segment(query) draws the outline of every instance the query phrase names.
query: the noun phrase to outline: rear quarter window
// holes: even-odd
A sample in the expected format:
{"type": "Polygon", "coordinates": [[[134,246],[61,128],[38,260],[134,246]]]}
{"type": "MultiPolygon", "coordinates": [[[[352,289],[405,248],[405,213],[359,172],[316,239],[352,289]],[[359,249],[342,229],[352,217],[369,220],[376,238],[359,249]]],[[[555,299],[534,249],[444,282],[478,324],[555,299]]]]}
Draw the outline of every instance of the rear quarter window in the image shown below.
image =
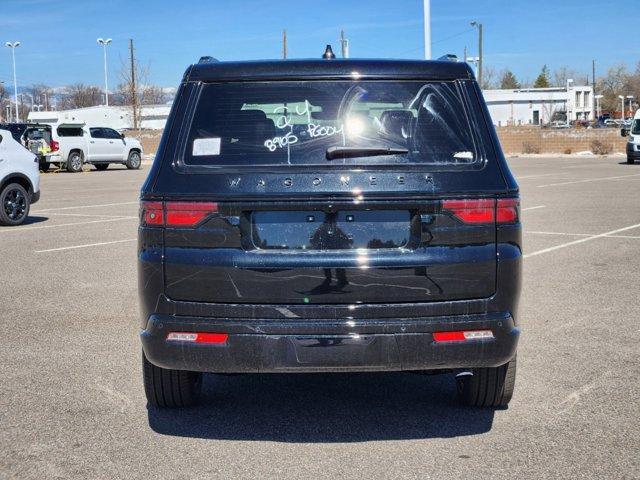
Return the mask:
{"type": "Polygon", "coordinates": [[[56,131],[57,131],[57,135],[60,137],[82,137],[83,135],[83,131],[82,127],[58,127],[56,131]]]}
{"type": "Polygon", "coordinates": [[[382,81],[306,81],[211,83],[202,85],[193,114],[192,121],[183,138],[182,162],[184,166],[203,167],[269,165],[385,165],[404,164],[476,167],[483,161],[471,125],[464,89],[455,81],[382,81]],[[326,152],[331,147],[402,149],[407,153],[327,160],[326,152]]]}

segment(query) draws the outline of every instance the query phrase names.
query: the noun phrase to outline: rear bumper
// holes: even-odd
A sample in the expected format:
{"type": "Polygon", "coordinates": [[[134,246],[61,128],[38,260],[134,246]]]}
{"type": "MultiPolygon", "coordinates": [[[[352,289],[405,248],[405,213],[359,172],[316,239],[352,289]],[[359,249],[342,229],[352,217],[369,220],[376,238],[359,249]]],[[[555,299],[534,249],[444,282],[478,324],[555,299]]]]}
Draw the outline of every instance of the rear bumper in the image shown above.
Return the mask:
{"type": "Polygon", "coordinates": [[[150,362],[163,368],[220,373],[267,372],[395,371],[404,370],[428,370],[499,366],[509,361],[515,353],[520,332],[509,313],[492,313],[488,314],[403,319],[329,320],[242,320],[164,315],[151,315],[141,335],[143,349],[150,362]],[[228,333],[228,340],[222,344],[197,344],[165,340],[169,332],[205,332],[228,333]],[[438,343],[434,342],[432,332],[491,329],[494,339],[438,343]]]}

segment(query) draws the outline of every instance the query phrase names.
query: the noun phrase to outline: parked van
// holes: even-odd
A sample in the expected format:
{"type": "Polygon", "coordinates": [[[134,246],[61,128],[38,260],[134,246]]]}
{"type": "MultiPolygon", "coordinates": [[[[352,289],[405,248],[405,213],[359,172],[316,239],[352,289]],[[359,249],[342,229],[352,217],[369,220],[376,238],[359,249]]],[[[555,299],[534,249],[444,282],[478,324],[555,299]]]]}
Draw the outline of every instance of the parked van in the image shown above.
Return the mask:
{"type": "Polygon", "coordinates": [[[509,171],[479,87],[467,63],[394,60],[310,60],[219,62],[207,58],[187,69],[180,86],[154,162],[141,192],[138,258],[144,386],[150,406],[179,407],[196,402],[203,372],[230,373],[388,371],[423,371],[455,374],[461,399],[468,405],[492,407],[508,405],[514,391],[522,253],[518,186],[509,171]]]}
{"type": "Polygon", "coordinates": [[[630,126],[621,129],[621,135],[627,137],[626,151],[627,157],[627,163],[632,164],[637,160],[640,160],[640,109],[635,114],[630,126]]]}

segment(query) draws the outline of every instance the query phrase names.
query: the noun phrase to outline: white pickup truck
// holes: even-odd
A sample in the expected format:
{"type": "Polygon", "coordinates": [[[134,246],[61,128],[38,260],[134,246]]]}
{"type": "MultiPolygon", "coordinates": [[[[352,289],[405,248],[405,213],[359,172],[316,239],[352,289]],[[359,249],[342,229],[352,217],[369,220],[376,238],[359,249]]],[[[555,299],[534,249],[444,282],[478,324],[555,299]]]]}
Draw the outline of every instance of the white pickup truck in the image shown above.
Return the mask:
{"type": "Polygon", "coordinates": [[[54,163],[66,168],[69,172],[80,172],[84,163],[92,164],[97,170],[106,170],[110,164],[115,163],[126,165],[130,169],[140,169],[143,151],[140,142],[134,138],[126,137],[112,128],[87,126],[83,124],[74,124],[68,123],[56,125],[52,129],[52,150],[47,156],[47,164],[54,163]]]}

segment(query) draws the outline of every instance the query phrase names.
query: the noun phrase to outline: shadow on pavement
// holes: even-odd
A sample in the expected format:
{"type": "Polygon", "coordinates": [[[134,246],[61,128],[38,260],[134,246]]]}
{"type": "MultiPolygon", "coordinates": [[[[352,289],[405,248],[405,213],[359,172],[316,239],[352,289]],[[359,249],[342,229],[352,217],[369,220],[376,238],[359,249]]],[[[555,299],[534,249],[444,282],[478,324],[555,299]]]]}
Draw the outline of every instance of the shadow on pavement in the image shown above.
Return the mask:
{"type": "Polygon", "coordinates": [[[29,215],[24,221],[21,225],[22,226],[40,223],[49,220],[49,217],[41,216],[37,216],[29,215]]]}
{"type": "Polygon", "coordinates": [[[419,439],[475,435],[489,431],[492,426],[494,411],[490,409],[477,409],[462,407],[455,399],[455,382],[452,374],[431,376],[406,373],[362,373],[358,374],[276,374],[227,376],[205,375],[202,404],[198,407],[180,410],[160,410],[148,407],[148,423],[155,432],[167,435],[208,439],[270,441],[312,443],[319,442],[353,442],[381,440],[419,439]]]}

